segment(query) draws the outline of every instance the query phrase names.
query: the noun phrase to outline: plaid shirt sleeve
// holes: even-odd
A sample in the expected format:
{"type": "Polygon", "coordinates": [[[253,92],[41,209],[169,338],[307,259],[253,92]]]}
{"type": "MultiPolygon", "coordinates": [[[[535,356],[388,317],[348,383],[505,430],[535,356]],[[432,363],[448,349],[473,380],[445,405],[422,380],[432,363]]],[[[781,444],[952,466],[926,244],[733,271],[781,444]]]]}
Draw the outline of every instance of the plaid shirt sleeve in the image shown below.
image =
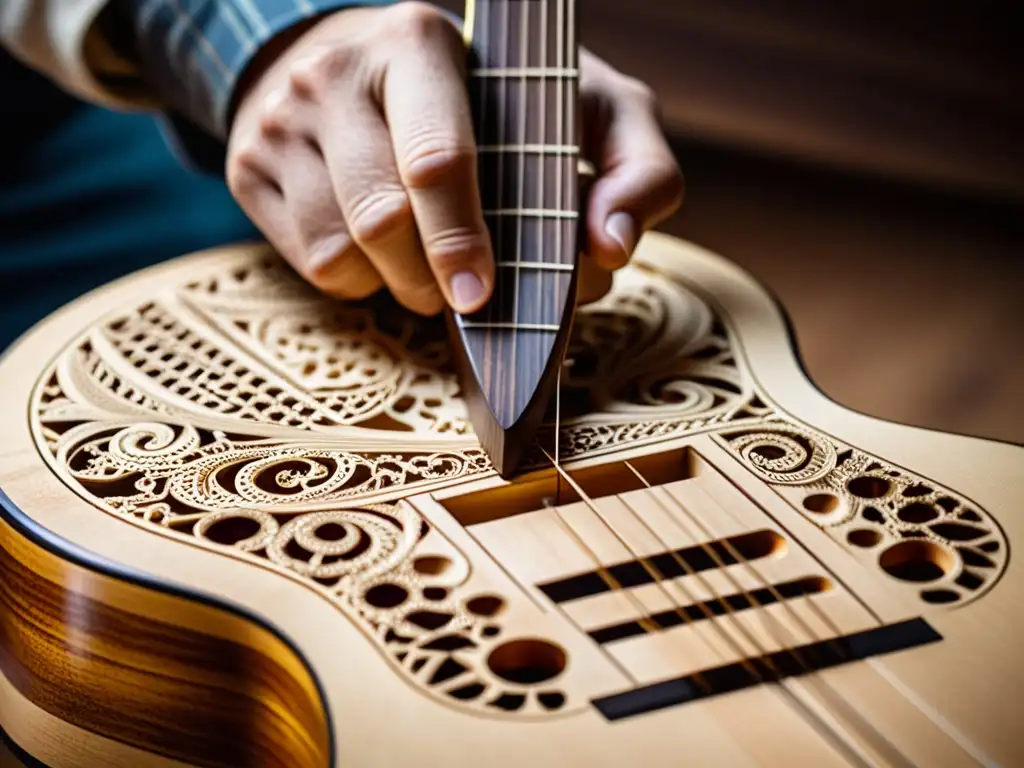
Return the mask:
{"type": "Polygon", "coordinates": [[[272,38],[296,24],[317,16],[347,7],[391,4],[397,0],[118,0],[121,23],[130,28],[144,79],[165,107],[171,130],[170,143],[194,165],[218,173],[223,167],[223,145],[228,133],[229,111],[237,83],[255,54],[272,38]]]}

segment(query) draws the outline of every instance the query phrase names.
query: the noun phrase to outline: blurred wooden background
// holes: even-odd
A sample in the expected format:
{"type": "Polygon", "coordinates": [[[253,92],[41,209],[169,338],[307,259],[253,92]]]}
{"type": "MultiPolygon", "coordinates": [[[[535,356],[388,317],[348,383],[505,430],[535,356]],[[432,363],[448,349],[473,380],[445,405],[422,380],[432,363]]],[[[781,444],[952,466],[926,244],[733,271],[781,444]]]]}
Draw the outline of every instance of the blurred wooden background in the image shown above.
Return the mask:
{"type": "Polygon", "coordinates": [[[906,423],[1024,443],[1024,149],[1024,71],[1018,43],[1011,38],[1010,3],[939,0],[866,0],[844,4],[797,0],[750,3],[739,0],[584,0],[581,6],[581,42],[619,68],[650,83],[658,93],[687,178],[688,196],[684,211],[662,228],[719,252],[751,271],[779,296],[792,318],[809,375],[826,394],[851,409],[906,423]]]}
{"type": "MultiPolygon", "coordinates": [[[[856,3],[824,3],[817,0],[714,0],[581,0],[581,43],[625,72],[648,82],[660,96],[665,121],[688,181],[685,210],[661,228],[718,252],[751,271],[779,297],[791,315],[808,374],[827,395],[849,408],[883,418],[931,428],[1024,443],[1024,152],[1024,69],[1008,3],[991,0],[860,0],[856,3]]],[[[457,13],[464,5],[456,0],[441,3],[457,13]]]]}

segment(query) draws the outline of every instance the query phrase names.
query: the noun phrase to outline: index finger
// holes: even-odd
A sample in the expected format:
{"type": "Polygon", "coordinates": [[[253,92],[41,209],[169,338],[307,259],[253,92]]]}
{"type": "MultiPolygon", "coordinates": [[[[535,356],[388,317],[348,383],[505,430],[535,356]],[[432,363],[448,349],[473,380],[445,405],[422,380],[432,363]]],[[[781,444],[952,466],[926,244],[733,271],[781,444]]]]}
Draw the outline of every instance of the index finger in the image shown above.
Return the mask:
{"type": "Polygon", "coordinates": [[[489,233],[484,219],[478,183],[474,129],[461,59],[466,54],[457,30],[443,17],[440,23],[451,27],[451,34],[440,29],[420,44],[401,52],[389,62],[384,84],[383,103],[402,184],[406,187],[426,258],[448,303],[458,312],[469,313],[479,310],[491,295],[494,279],[494,258],[489,233]]]}

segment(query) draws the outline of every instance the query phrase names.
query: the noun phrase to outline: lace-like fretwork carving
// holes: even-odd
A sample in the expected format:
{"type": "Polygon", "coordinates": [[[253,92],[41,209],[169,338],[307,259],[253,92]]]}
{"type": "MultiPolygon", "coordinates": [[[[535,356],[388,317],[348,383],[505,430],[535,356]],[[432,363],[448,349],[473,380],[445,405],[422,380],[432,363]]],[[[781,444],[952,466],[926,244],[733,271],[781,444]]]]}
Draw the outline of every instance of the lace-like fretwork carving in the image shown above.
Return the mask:
{"type": "Polygon", "coordinates": [[[805,427],[777,422],[751,428],[722,430],[719,438],[754,472],[771,485],[807,517],[874,567],[879,566],[897,580],[920,585],[920,598],[932,604],[962,604],[976,598],[993,586],[1006,566],[1007,544],[1000,527],[983,511],[959,494],[805,427]]]}
{"type": "MultiPolygon", "coordinates": [[[[318,295],[267,253],[239,253],[196,262],[185,284],[169,284],[137,306],[129,306],[84,331],[42,375],[33,398],[31,421],[41,451],[55,473],[97,508],[162,535],[188,538],[224,555],[284,571],[308,584],[374,638],[381,652],[427,692],[478,712],[542,714],[571,707],[555,676],[541,684],[521,685],[496,677],[483,661],[511,640],[500,609],[508,595],[472,593],[468,558],[401,499],[487,474],[492,468],[470,432],[441,324],[412,317],[383,301],[347,306],[318,295]]],[[[813,517],[855,550],[868,540],[856,521],[866,519],[888,543],[916,535],[955,551],[963,568],[921,595],[928,601],[964,600],[990,586],[1006,559],[1006,543],[981,509],[934,485],[914,498],[921,481],[816,433],[779,419],[738,362],[727,331],[708,306],[683,285],[649,269],[630,268],[617,273],[615,291],[577,316],[560,402],[562,459],[596,456],[700,432],[717,432],[753,471],[806,511],[806,496],[834,493],[841,512],[813,517]],[[856,489],[880,472],[887,475],[887,493],[870,502],[856,489]]]]}

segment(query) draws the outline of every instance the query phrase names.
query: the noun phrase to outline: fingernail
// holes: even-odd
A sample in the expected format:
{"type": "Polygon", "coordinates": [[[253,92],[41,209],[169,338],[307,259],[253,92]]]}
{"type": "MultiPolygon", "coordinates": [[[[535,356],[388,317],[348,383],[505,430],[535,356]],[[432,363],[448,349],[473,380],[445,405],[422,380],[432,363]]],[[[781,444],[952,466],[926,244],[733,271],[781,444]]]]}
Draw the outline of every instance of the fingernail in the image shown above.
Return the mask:
{"type": "Polygon", "coordinates": [[[623,212],[616,212],[610,215],[606,223],[606,233],[621,247],[626,258],[631,256],[636,246],[636,227],[632,217],[628,214],[623,212]]]}
{"type": "Polygon", "coordinates": [[[475,308],[484,297],[485,289],[483,283],[473,272],[464,271],[455,274],[450,281],[451,291],[456,311],[461,312],[468,312],[475,308]]]}

